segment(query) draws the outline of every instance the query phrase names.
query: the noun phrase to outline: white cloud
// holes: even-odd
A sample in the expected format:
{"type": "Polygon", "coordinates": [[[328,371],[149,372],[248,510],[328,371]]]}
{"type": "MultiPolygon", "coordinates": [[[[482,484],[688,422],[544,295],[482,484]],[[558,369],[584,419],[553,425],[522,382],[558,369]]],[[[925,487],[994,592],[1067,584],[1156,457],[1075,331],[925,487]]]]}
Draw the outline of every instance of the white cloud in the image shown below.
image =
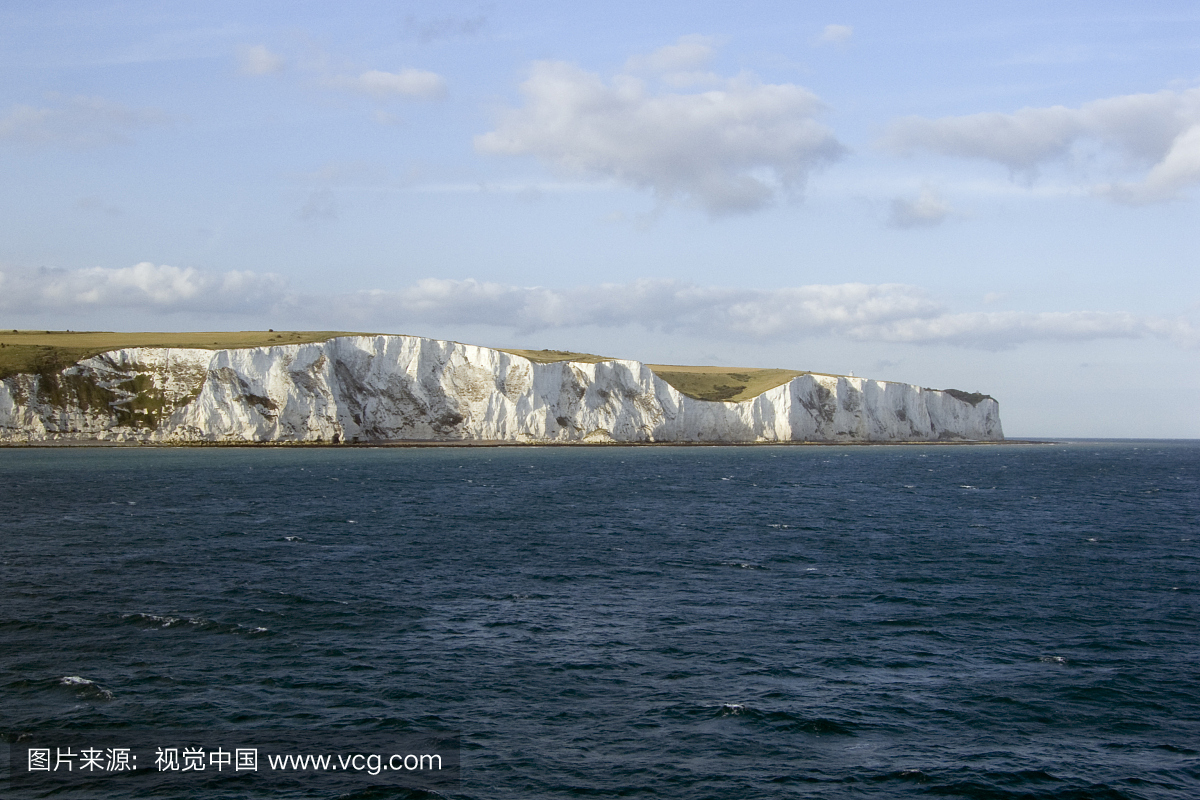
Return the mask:
{"type": "Polygon", "coordinates": [[[347,298],[350,307],[394,310],[403,317],[441,323],[466,321],[527,331],[586,326],[615,327],[638,325],[653,329],[676,330],[766,338],[806,331],[817,332],[857,325],[878,324],[933,312],[935,305],[921,291],[906,286],[849,284],[833,286],[808,286],[762,291],[696,286],[672,280],[643,280],[628,284],[605,284],[565,290],[483,283],[472,280],[427,279],[398,292],[362,292],[347,298]]]}
{"type": "Polygon", "coordinates": [[[1065,155],[1071,143],[1081,134],[1083,129],[1076,115],[1066,108],[1055,107],[1046,109],[1023,109],[1013,114],[987,113],[933,120],[916,117],[904,117],[893,124],[885,141],[892,149],[904,154],[923,149],[946,155],[995,161],[1016,170],[1027,170],[1048,159],[1065,155]]]}
{"type": "Polygon", "coordinates": [[[1185,188],[1200,183],[1200,124],[1195,124],[1177,137],[1164,157],[1154,166],[1140,183],[1122,184],[1111,184],[1098,187],[1098,191],[1118,200],[1134,204],[1142,204],[1175,197],[1185,188]]]}
{"type": "Polygon", "coordinates": [[[712,59],[715,52],[715,42],[712,37],[697,35],[682,36],[675,44],[662,47],[648,55],[635,55],[626,60],[625,71],[629,73],[641,73],[664,74],[694,71],[704,66],[712,59]]]}
{"type": "Polygon", "coordinates": [[[941,224],[953,211],[932,188],[924,188],[915,198],[897,197],[892,200],[889,221],[890,226],[901,228],[929,227],[941,224]]]}
{"type": "Polygon", "coordinates": [[[929,317],[893,321],[879,326],[867,325],[854,332],[854,339],[918,343],[942,343],[989,349],[999,349],[1030,341],[1083,341],[1087,340],[1159,338],[1170,339],[1182,345],[1196,347],[1200,342],[1200,331],[1184,318],[1145,317],[1124,312],[1001,312],[947,313],[929,317]]]}
{"type": "Polygon", "coordinates": [[[853,28],[847,25],[831,24],[824,28],[820,37],[819,41],[823,43],[843,44],[849,40],[853,33],[853,28]]]}
{"type": "MultiPolygon", "coordinates": [[[[625,72],[608,80],[566,62],[536,62],[521,89],[525,105],[502,112],[495,130],[476,137],[475,146],[480,152],[503,155],[532,155],[563,171],[615,180],[625,185],[652,191],[660,202],[681,199],[696,202],[712,214],[753,211],[772,202],[785,192],[800,192],[810,170],[838,158],[845,151],[829,129],[814,119],[825,108],[815,94],[792,84],[762,84],[749,75],[719,81],[720,87],[697,93],[656,92],[646,80],[625,72]]],[[[708,43],[683,41],[645,58],[644,66],[664,69],[697,63],[708,43]]]]}
{"type": "MultiPolygon", "coordinates": [[[[440,75],[431,71],[413,68],[404,68],[394,72],[375,69],[357,71],[350,65],[335,66],[330,55],[318,50],[308,61],[300,64],[301,68],[313,74],[318,86],[368,95],[383,99],[397,97],[432,99],[444,96],[447,81],[440,75]]],[[[238,53],[239,66],[242,73],[249,75],[264,75],[283,71],[287,65],[286,60],[263,45],[241,47],[238,53]]]]}
{"type": "Polygon", "coordinates": [[[408,68],[395,73],[378,70],[365,71],[356,76],[331,78],[326,81],[328,85],[382,98],[393,96],[400,96],[427,99],[439,97],[445,93],[445,79],[436,73],[424,70],[408,68]]]}
{"type": "Polygon", "coordinates": [[[760,290],[695,285],[673,280],[642,280],[624,284],[602,284],[561,290],[464,280],[426,279],[401,289],[313,295],[292,292],[278,275],[243,272],[215,273],[148,263],[120,269],[47,270],[0,273],[0,310],[10,315],[47,313],[76,314],[119,308],[126,317],[138,314],[218,313],[238,315],[251,327],[268,315],[291,314],[331,328],[365,326],[379,330],[412,330],[418,324],[488,326],[524,333],[585,327],[633,328],[690,334],[713,341],[791,341],[822,336],[854,341],[953,345],[985,349],[1002,349],[1026,342],[1053,342],[1116,339],[1165,339],[1190,347],[1200,346],[1200,331],[1185,317],[1152,317],[1120,312],[953,312],[918,287],[900,284],[863,284],[811,285],[760,290]]]}
{"type": "Polygon", "coordinates": [[[21,105],[14,106],[0,118],[0,142],[11,142],[35,146],[61,146],[83,149],[127,142],[129,132],[141,128],[169,123],[169,116],[160,110],[149,108],[135,109],[98,97],[77,96],[63,100],[55,105],[44,107],[21,105]]]}
{"type": "Polygon", "coordinates": [[[882,143],[895,152],[907,154],[922,150],[950,156],[990,160],[1017,172],[1032,174],[1039,166],[1055,161],[1070,161],[1090,146],[1107,156],[1106,168],[1122,174],[1149,167],[1149,172],[1140,180],[1095,185],[1092,190],[1127,202],[1153,202],[1175,198],[1181,190],[1200,182],[1200,87],[1187,90],[1121,96],[1094,101],[1075,108],[1060,106],[1022,109],[1013,113],[992,112],[936,119],[911,116],[893,122],[882,143]]]}
{"type": "Polygon", "coordinates": [[[239,51],[239,67],[243,74],[258,76],[281,72],[287,64],[282,57],[272,52],[264,45],[244,46],[239,51]]]}
{"type": "Polygon", "coordinates": [[[87,311],[99,308],[175,312],[255,313],[274,303],[282,301],[285,295],[283,280],[277,275],[234,271],[218,273],[143,262],[129,267],[112,269],[100,267],[74,270],[44,270],[3,273],[4,296],[0,308],[6,312],[87,311]]]}
{"type": "Polygon", "coordinates": [[[361,292],[338,301],[380,320],[392,313],[399,319],[440,323],[471,322],[527,332],[554,328],[639,326],[654,330],[679,331],[721,339],[746,338],[761,340],[830,336],[859,341],[947,344],[998,350],[1028,341],[1068,341],[1119,338],[1169,338],[1188,345],[1200,344],[1200,333],[1187,320],[1137,316],[1123,312],[951,312],[918,287],[900,284],[860,284],[814,285],[757,290],[697,286],[673,280],[649,280],[557,290],[460,280],[428,279],[398,292],[361,292]]]}

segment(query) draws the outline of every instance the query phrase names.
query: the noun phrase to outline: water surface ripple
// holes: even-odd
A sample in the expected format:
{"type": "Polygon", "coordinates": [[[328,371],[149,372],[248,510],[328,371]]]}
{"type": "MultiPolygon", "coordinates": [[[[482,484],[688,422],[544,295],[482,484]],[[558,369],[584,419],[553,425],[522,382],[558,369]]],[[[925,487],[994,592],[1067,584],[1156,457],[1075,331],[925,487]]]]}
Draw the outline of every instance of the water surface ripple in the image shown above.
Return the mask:
{"type": "MultiPolygon", "coordinates": [[[[0,716],[6,733],[54,728],[461,730],[464,738],[462,798],[966,798],[1060,800],[1200,797],[1200,444],[1184,442],[1074,442],[1032,446],[391,449],[8,449],[0,453],[0,716]]],[[[241,789],[209,787],[181,797],[245,797],[241,789]]],[[[428,794],[371,790],[362,797],[424,797],[428,794]]],[[[294,785],[271,796],[324,796],[294,785]]]]}

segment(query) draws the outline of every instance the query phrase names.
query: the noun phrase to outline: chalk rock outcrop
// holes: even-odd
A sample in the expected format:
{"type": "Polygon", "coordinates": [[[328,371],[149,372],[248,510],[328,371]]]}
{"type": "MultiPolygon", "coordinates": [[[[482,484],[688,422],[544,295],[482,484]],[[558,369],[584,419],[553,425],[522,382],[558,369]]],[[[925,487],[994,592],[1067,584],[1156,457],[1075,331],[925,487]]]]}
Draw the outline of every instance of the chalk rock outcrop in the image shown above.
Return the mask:
{"type": "Polygon", "coordinates": [[[638,361],[538,363],[494,349],[408,336],[353,336],[318,343],[229,350],[130,348],[100,354],[52,375],[18,375],[4,379],[0,391],[0,442],[115,441],[158,443],[473,441],[540,442],[849,442],[1002,440],[997,401],[989,397],[858,378],[806,374],[744,402],[704,401],[684,396],[638,361]]]}

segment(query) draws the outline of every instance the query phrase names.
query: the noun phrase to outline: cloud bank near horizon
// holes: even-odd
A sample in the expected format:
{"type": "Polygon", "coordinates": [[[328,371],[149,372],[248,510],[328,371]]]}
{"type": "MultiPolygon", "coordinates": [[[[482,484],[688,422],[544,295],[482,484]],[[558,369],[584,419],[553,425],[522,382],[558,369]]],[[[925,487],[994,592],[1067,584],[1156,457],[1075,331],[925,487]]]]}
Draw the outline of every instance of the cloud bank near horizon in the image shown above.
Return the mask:
{"type": "Polygon", "coordinates": [[[425,279],[398,290],[365,290],[329,296],[294,291],[279,275],[241,271],[218,273],[144,262],[130,267],[0,272],[0,311],[15,318],[23,314],[88,314],[118,308],[126,319],[144,316],[215,316],[253,327],[281,315],[312,320],[324,327],[370,326],[395,329],[420,324],[488,326],[520,333],[586,327],[643,329],[721,339],[767,341],[830,337],[862,342],[950,345],[996,351],[1029,342],[1058,342],[1115,339],[1161,339],[1189,348],[1200,347],[1200,329],[1185,317],[1155,317],[1122,312],[1076,311],[1032,312],[955,312],[918,287],[902,284],[841,284],[752,289],[697,285],[677,280],[640,280],[624,284],[603,284],[561,289],[518,286],[472,280],[425,279]]]}
{"type": "Polygon", "coordinates": [[[275,274],[234,271],[219,273],[142,262],[125,268],[47,269],[0,272],[0,313],[80,312],[108,308],[129,312],[182,314],[193,313],[217,313],[235,315],[254,315],[288,297],[285,279],[275,274]]]}

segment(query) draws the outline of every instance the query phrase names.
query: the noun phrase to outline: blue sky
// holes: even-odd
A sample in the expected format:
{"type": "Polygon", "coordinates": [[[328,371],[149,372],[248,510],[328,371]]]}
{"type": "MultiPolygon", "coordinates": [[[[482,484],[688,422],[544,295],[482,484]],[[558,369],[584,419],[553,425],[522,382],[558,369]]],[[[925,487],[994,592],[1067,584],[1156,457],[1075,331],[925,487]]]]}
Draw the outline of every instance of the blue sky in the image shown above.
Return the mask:
{"type": "Polygon", "coordinates": [[[789,367],[988,392],[999,399],[1008,435],[1200,437],[1200,9],[1193,3],[691,3],[154,3],[47,3],[0,7],[0,312],[11,327],[129,330],[305,328],[411,333],[496,346],[575,349],[655,362],[789,367]]]}

